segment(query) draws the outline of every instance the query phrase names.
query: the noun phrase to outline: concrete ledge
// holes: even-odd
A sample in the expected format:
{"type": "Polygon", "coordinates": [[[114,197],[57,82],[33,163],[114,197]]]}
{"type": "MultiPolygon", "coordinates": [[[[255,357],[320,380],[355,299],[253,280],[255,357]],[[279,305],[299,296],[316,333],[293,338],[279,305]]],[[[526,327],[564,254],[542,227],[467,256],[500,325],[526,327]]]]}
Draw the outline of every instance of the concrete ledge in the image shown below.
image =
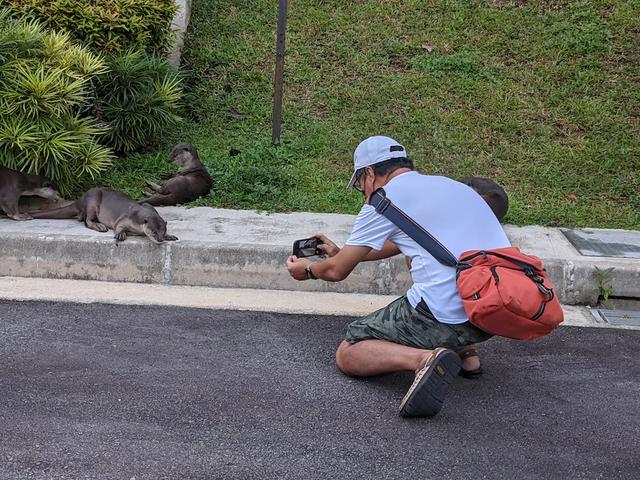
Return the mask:
{"type": "MultiPolygon", "coordinates": [[[[296,282],[290,278],[284,266],[295,239],[304,238],[317,231],[323,232],[341,245],[348,236],[354,220],[352,215],[298,213],[271,215],[257,212],[220,209],[167,207],[158,209],[167,222],[169,232],[178,236],[180,241],[156,245],[141,237],[131,237],[121,244],[116,244],[111,233],[92,232],[79,222],[70,220],[37,220],[21,223],[0,217],[0,276],[37,277],[198,286],[396,295],[403,294],[411,283],[403,258],[361,264],[345,282],[333,283],[318,281],[296,282]]],[[[595,304],[599,291],[595,268],[615,267],[609,279],[615,295],[640,298],[640,260],[632,259],[581,256],[566,239],[559,229],[535,226],[523,227],[506,226],[505,230],[513,243],[524,251],[542,258],[563,302],[568,305],[595,304]]]]}
{"type": "Polygon", "coordinates": [[[152,245],[140,242],[116,245],[112,239],[75,238],[67,235],[56,235],[32,237],[17,234],[2,236],[2,275],[53,278],[88,279],[98,279],[108,281],[134,281],[148,283],[162,283],[162,274],[166,253],[166,248],[148,248],[152,245]]]}

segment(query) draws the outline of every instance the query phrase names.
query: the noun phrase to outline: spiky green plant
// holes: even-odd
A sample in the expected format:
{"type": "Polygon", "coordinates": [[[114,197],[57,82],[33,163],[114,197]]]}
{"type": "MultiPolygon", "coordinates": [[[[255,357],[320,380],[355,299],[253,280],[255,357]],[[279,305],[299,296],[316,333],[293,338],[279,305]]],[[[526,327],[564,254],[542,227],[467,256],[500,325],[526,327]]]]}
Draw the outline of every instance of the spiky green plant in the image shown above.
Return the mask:
{"type": "Polygon", "coordinates": [[[176,0],[0,0],[0,5],[5,5],[17,14],[30,16],[42,22],[48,27],[55,30],[70,32],[75,39],[80,41],[95,52],[124,52],[130,48],[143,49],[151,53],[162,54],[170,47],[173,36],[170,24],[177,10],[176,0]]]}
{"type": "Polygon", "coordinates": [[[105,135],[106,141],[118,151],[128,153],[146,146],[181,120],[177,114],[182,94],[180,77],[176,69],[164,59],[148,55],[141,51],[131,51],[125,54],[108,58],[109,73],[100,77],[96,85],[98,103],[96,107],[97,117],[111,127],[105,135]]]}
{"type": "Polygon", "coordinates": [[[67,192],[85,176],[94,177],[110,165],[114,156],[110,149],[99,144],[99,140],[109,129],[87,113],[94,103],[93,81],[108,70],[104,61],[80,46],[73,43],[68,34],[46,31],[35,21],[13,20],[5,9],[0,12],[0,163],[16,169],[46,175],[58,183],[63,191],[67,192]]]}

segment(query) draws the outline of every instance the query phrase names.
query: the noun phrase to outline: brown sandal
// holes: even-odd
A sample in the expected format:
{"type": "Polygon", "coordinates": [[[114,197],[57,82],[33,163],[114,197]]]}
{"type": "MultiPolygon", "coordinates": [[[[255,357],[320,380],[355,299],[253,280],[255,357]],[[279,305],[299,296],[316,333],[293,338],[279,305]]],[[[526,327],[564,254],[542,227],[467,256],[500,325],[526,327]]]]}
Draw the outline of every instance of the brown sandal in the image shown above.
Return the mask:
{"type": "Polygon", "coordinates": [[[416,371],[416,375],[413,383],[407,392],[400,405],[400,415],[407,417],[430,417],[435,415],[441,410],[449,386],[454,380],[460,368],[460,359],[454,351],[444,348],[436,348],[423,367],[416,371]]]}
{"type": "MultiPolygon", "coordinates": [[[[474,345],[471,346],[463,347],[456,352],[459,356],[461,361],[473,357],[480,357],[474,345]]],[[[484,373],[481,366],[476,369],[472,370],[467,370],[463,368],[460,369],[459,374],[461,376],[468,379],[477,379],[484,373]]]]}

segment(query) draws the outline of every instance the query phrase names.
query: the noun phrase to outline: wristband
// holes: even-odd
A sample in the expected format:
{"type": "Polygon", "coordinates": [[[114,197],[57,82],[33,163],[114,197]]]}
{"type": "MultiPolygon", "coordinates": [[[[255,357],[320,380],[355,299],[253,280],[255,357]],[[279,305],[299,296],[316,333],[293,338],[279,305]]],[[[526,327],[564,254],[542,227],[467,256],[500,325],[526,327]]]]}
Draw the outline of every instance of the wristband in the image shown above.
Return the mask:
{"type": "Polygon", "coordinates": [[[312,279],[315,280],[319,278],[313,273],[311,267],[313,264],[312,262],[305,267],[305,269],[307,276],[308,279],[312,279]]]}

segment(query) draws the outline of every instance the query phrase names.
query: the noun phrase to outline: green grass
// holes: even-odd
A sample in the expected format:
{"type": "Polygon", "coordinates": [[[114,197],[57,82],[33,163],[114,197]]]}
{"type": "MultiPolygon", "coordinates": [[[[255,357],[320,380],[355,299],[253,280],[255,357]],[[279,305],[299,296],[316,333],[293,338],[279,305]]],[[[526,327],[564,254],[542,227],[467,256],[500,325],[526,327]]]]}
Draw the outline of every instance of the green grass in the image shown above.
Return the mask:
{"type": "Polygon", "coordinates": [[[251,208],[280,211],[357,212],[362,200],[359,194],[344,189],[352,170],[352,151],[361,139],[374,134],[387,134],[404,143],[420,171],[454,177],[473,175],[496,178],[511,195],[508,223],[629,228],[640,229],[640,1],[427,1],[423,0],[333,1],[301,0],[291,2],[288,20],[283,141],[279,147],[271,147],[272,82],[277,1],[195,0],[185,59],[187,82],[185,124],[152,153],[125,159],[102,182],[138,194],[143,178],[158,177],[172,143],[187,141],[196,144],[218,183],[213,193],[198,204],[234,208],[251,208]],[[241,151],[240,155],[228,156],[230,147],[241,151]]]}

